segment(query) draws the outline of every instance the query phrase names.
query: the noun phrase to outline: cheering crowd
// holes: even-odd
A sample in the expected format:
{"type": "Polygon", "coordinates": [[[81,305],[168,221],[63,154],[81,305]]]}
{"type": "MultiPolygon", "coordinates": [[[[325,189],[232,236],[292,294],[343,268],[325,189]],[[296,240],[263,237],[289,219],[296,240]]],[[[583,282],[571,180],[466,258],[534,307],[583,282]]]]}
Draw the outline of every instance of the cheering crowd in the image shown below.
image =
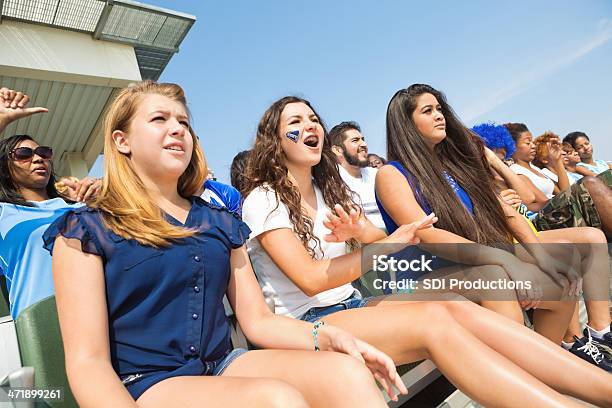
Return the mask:
{"type": "MultiPolygon", "coordinates": [[[[386,123],[386,158],[370,153],[358,122],[346,121],[328,129],[311,102],[291,95],[277,100],[262,114],[251,150],[237,154],[230,171],[233,187],[207,178],[206,159],[193,128],[182,87],[147,81],[122,89],[108,108],[104,124],[104,176],[100,179],[54,178],[52,147],[38,145],[35,135],[4,135],[0,143],[0,273],[6,276],[12,317],[46,296],[56,295],[69,384],[80,406],[191,406],[201,406],[203,401],[230,406],[385,406],[376,383],[393,399],[407,391],[394,366],[429,358],[456,387],[484,406],[580,407],[580,403],[566,395],[600,406],[612,407],[610,285],[610,261],[606,239],[612,235],[611,164],[593,158],[593,148],[586,133],[572,132],[562,139],[550,131],[534,139],[524,123],[484,123],[467,129],[440,91],[417,83],[395,93],[388,104],[386,123]],[[399,272],[396,279],[503,279],[535,282],[532,290],[507,290],[492,296],[484,290],[392,293],[376,296],[358,289],[365,273],[361,259],[370,256],[373,247],[377,255],[401,252],[410,257],[435,256],[432,272],[399,272]],[[226,296],[254,351],[233,347],[222,297],[226,296]],[[584,297],[588,320],[583,330],[578,319],[577,299],[584,297]],[[534,328],[523,324],[526,310],[534,328]]],[[[0,91],[0,131],[16,120],[35,114],[53,114],[44,108],[28,108],[29,97],[4,87],[0,91]]]]}

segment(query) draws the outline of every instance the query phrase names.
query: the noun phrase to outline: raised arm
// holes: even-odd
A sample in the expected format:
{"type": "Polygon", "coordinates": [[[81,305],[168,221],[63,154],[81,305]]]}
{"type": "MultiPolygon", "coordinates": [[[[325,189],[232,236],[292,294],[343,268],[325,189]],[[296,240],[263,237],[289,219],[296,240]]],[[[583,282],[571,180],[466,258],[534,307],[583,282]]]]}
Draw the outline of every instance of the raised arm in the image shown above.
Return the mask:
{"type": "Polygon", "coordinates": [[[565,169],[563,161],[563,153],[562,153],[560,141],[557,138],[556,141],[551,143],[550,141],[548,144],[548,148],[549,155],[548,159],[551,164],[555,167],[556,172],[558,176],[558,180],[555,184],[555,195],[570,188],[569,178],[565,169]]]}
{"type": "Polygon", "coordinates": [[[489,148],[485,147],[485,153],[487,161],[496,173],[503,178],[507,186],[515,191],[521,198],[523,202],[530,203],[535,202],[535,195],[531,188],[515,173],[495,154],[489,148]]]}
{"type": "Polygon", "coordinates": [[[82,252],[79,241],[58,236],[55,241],[53,255],[53,273],[59,319],[64,346],[67,374],[71,389],[81,407],[98,407],[102,404],[115,407],[136,407],[136,403],[120,381],[111,364],[109,342],[109,335],[103,266],[100,257],[82,252]]]}
{"type": "Polygon", "coordinates": [[[14,121],[37,113],[48,112],[47,108],[38,107],[28,108],[26,107],[29,100],[29,97],[21,92],[11,90],[3,86],[0,90],[0,135],[8,125],[14,121]]]}

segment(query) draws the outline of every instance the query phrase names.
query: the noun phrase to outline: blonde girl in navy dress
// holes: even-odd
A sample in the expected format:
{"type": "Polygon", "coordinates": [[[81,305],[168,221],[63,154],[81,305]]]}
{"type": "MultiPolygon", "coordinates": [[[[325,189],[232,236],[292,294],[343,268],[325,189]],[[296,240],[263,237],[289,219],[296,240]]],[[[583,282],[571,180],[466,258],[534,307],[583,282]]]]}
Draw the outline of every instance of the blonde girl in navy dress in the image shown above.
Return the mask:
{"type": "Polygon", "coordinates": [[[393,386],[406,393],[389,357],[333,325],[317,325],[275,315],[266,307],[243,244],[251,231],[238,217],[193,195],[202,187],[206,174],[205,159],[190,125],[184,92],[178,85],[144,82],[122,90],[109,108],[104,128],[105,146],[105,173],[103,189],[92,206],[69,211],[50,226],[44,236],[46,247],[53,252],[53,273],[70,386],[80,406],[145,407],[261,406],[265,407],[342,406],[385,407],[375,376],[394,399],[393,386]],[[248,339],[259,347],[277,349],[249,351],[233,348],[221,298],[226,294],[248,339]],[[315,345],[323,351],[314,353],[315,345]]]}

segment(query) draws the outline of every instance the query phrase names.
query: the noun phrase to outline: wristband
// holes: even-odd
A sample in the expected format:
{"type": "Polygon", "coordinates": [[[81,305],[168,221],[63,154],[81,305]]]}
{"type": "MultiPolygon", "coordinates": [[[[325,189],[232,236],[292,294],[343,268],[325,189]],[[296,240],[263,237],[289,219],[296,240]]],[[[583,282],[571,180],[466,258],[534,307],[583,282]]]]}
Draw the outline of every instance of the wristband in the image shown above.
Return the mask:
{"type": "Polygon", "coordinates": [[[320,351],[320,350],[317,337],[318,335],[318,329],[324,325],[325,323],[322,321],[316,321],[313,328],[312,332],[314,344],[314,350],[316,351],[320,351]]]}

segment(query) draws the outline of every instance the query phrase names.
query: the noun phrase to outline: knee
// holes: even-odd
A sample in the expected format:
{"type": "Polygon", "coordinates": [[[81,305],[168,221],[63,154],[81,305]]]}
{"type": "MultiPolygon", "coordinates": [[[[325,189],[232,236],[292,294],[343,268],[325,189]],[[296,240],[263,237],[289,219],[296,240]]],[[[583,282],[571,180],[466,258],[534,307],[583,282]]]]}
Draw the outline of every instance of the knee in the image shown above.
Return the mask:
{"type": "Polygon", "coordinates": [[[603,182],[603,181],[596,177],[589,176],[585,176],[582,180],[583,185],[589,193],[594,200],[597,200],[602,197],[610,197],[610,187],[603,182]]]}
{"type": "Polygon", "coordinates": [[[421,312],[426,322],[423,327],[425,328],[424,332],[427,337],[432,337],[439,338],[447,334],[456,323],[456,320],[453,316],[451,310],[451,302],[447,303],[443,302],[428,302],[422,304],[421,312]]]}
{"type": "Polygon", "coordinates": [[[584,176],[581,180],[581,182],[585,188],[586,187],[589,191],[593,188],[598,188],[601,183],[601,181],[595,177],[593,176],[584,176]]]}
{"type": "Polygon", "coordinates": [[[597,228],[591,227],[585,227],[581,232],[581,238],[582,242],[589,243],[598,243],[607,244],[607,240],[605,235],[603,231],[597,228]]]}
{"type": "Polygon", "coordinates": [[[503,267],[496,265],[484,265],[480,266],[473,267],[470,274],[470,278],[478,278],[494,280],[503,279],[509,279],[508,275],[506,271],[503,267]]]}
{"type": "Polygon", "coordinates": [[[334,387],[338,392],[338,388],[342,388],[346,389],[341,393],[349,392],[354,393],[358,390],[366,390],[370,388],[377,388],[376,383],[372,374],[365,364],[353,357],[346,354],[334,353],[327,366],[331,372],[342,373],[342,380],[341,384],[335,384],[334,387]]]}
{"type": "Polygon", "coordinates": [[[300,408],[309,407],[303,395],[294,387],[284,381],[271,379],[266,379],[260,381],[255,388],[252,400],[255,406],[261,406],[277,408],[291,407],[292,408],[300,408]]]}

